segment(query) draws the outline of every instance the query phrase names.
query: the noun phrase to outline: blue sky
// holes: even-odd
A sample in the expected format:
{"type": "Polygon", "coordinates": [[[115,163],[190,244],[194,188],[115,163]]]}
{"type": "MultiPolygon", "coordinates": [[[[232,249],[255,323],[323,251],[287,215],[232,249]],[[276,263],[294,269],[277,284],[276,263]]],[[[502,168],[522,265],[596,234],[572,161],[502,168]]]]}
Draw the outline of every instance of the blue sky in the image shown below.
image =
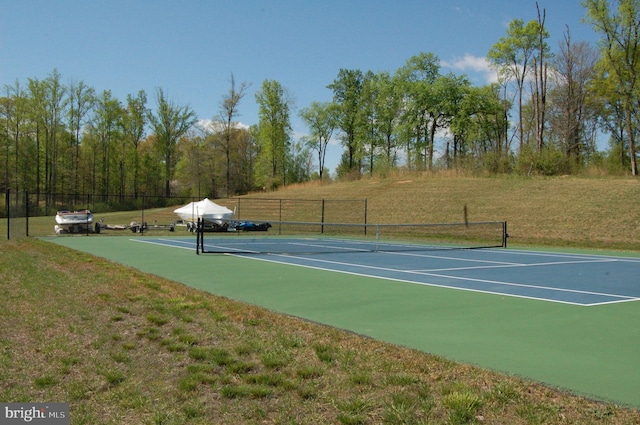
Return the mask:
{"type": "MultiPolygon", "coordinates": [[[[306,129],[297,116],[297,111],[315,101],[330,101],[333,93],[327,88],[341,68],[394,72],[412,56],[422,52],[432,52],[440,58],[443,72],[466,73],[474,84],[484,85],[490,77],[483,60],[491,46],[504,36],[509,22],[514,19],[537,20],[536,0],[312,0],[305,1],[283,0],[259,1],[237,0],[181,1],[155,0],[5,0],[0,3],[0,87],[18,82],[26,86],[28,78],[44,79],[56,68],[61,74],[64,82],[83,81],[97,91],[108,90],[121,101],[143,89],[148,93],[150,107],[155,107],[154,91],[160,86],[176,104],[190,106],[202,120],[210,119],[219,113],[221,99],[228,91],[232,72],[237,82],[252,83],[240,105],[238,120],[247,125],[257,124],[259,115],[254,95],[266,78],[276,80],[288,89],[297,103],[292,122],[295,135],[305,134],[306,129]]],[[[597,42],[597,36],[590,27],[580,22],[586,13],[579,0],[538,0],[540,7],[546,9],[546,25],[551,35],[550,44],[555,52],[568,24],[574,41],[597,42]]],[[[332,172],[343,148],[336,146],[330,150],[328,160],[332,172]]]]}

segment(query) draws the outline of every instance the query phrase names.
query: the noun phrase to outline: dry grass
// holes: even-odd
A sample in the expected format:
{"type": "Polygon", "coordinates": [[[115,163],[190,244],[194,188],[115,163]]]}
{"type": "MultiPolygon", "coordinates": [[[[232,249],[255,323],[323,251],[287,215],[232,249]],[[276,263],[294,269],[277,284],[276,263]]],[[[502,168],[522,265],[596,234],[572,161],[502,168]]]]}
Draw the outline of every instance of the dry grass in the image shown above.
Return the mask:
{"type": "Polygon", "coordinates": [[[0,327],[0,401],[69,401],[72,424],[309,424],[313,423],[368,424],[640,424],[639,411],[591,401],[513,377],[505,376],[278,314],[190,289],[184,286],[53,245],[32,241],[0,243],[0,310],[4,315],[0,327]]]}
{"type": "MultiPolygon", "coordinates": [[[[372,223],[427,223],[460,222],[464,220],[463,210],[466,204],[470,221],[507,221],[509,226],[510,244],[556,246],[609,249],[640,250],[640,181],[632,178],[568,177],[542,178],[528,178],[513,176],[494,178],[452,177],[448,174],[407,174],[389,179],[367,178],[358,181],[329,184],[310,183],[306,185],[296,185],[274,192],[253,194],[253,198],[278,198],[303,200],[337,199],[367,199],[367,222],[372,223]]],[[[167,225],[177,218],[173,211],[175,207],[146,210],[143,217],[141,211],[95,214],[96,221],[103,217],[108,224],[127,224],[134,220],[167,225]]],[[[34,236],[53,234],[53,217],[30,219],[30,233],[34,236]]],[[[362,203],[357,203],[355,217],[350,216],[348,221],[361,220],[362,203]]],[[[267,211],[264,218],[277,221],[279,211],[267,211]]],[[[222,200],[221,203],[233,209],[236,200],[222,200]]],[[[325,220],[332,223],[340,220],[334,214],[325,220]]],[[[111,231],[107,234],[131,235],[129,231],[119,233],[111,231]]],[[[316,218],[303,216],[295,219],[320,220],[316,218]]],[[[0,220],[0,226],[6,226],[6,221],[0,220]]],[[[184,228],[177,228],[178,232],[185,232],[184,228]]],[[[339,211],[338,215],[351,213],[339,211]]]]}
{"type": "Polygon", "coordinates": [[[640,181],[632,178],[579,178],[575,177],[527,178],[513,176],[498,178],[452,177],[445,175],[417,174],[388,179],[368,178],[359,181],[334,184],[290,187],[277,192],[277,196],[287,198],[368,199],[368,221],[374,223],[392,223],[401,222],[416,223],[463,222],[463,211],[466,204],[470,221],[508,221],[511,244],[516,244],[640,250],[640,181]]]}

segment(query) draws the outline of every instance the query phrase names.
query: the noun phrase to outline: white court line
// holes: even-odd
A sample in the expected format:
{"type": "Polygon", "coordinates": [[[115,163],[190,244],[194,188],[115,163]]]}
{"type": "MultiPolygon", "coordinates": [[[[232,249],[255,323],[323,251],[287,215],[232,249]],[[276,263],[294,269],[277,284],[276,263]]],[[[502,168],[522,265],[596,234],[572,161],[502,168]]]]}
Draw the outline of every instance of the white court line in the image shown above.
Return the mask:
{"type": "Polygon", "coordinates": [[[195,247],[193,243],[189,243],[189,246],[184,246],[176,245],[176,243],[183,244],[187,244],[187,242],[178,241],[174,240],[166,239],[152,239],[154,240],[145,239],[147,240],[130,238],[129,240],[135,242],[150,244],[173,248],[194,250],[195,252],[195,247]]]}
{"type": "Polygon", "coordinates": [[[305,246],[317,248],[327,248],[344,251],[363,252],[368,252],[363,249],[354,248],[329,245],[319,244],[312,244],[296,242],[292,242],[288,243],[288,244],[296,246],[305,246]]]}
{"type": "MultiPolygon", "coordinates": [[[[291,258],[311,262],[363,268],[365,269],[390,271],[402,274],[409,274],[464,281],[493,284],[500,286],[516,287],[545,290],[552,292],[572,293],[576,294],[600,296],[617,299],[613,302],[623,302],[640,300],[639,298],[621,295],[579,290],[567,289],[535,285],[521,284],[513,282],[509,282],[451,276],[434,273],[424,272],[418,272],[393,268],[364,265],[360,265],[352,263],[303,257],[291,255],[271,254],[276,257],[291,258]]],[[[390,278],[362,273],[343,271],[330,268],[288,263],[284,262],[285,264],[357,275],[400,281],[417,284],[487,293],[555,302],[584,306],[596,305],[605,303],[597,303],[589,304],[569,302],[539,297],[534,297],[510,294],[494,291],[471,289],[473,288],[459,288],[454,286],[424,282],[418,282],[411,280],[390,278]]],[[[282,261],[271,260],[260,258],[255,259],[274,262],[282,264],[282,261]]]]}
{"type": "MultiPolygon", "coordinates": [[[[560,288],[472,278],[450,276],[432,272],[441,271],[454,271],[458,270],[546,266],[557,265],[614,262],[628,260],[624,257],[607,258],[599,256],[591,256],[530,252],[521,252],[509,251],[510,254],[549,256],[564,258],[575,258],[577,261],[567,261],[536,263],[531,264],[476,260],[472,259],[468,260],[441,256],[399,253],[384,253],[411,255],[430,258],[491,263],[492,265],[442,269],[410,270],[366,265],[344,262],[327,260],[284,254],[269,254],[273,256],[296,259],[311,262],[331,264],[377,270],[390,271],[395,273],[436,277],[446,279],[492,284],[500,286],[518,287],[560,292],[609,297],[616,300],[588,304],[571,302],[538,297],[501,293],[501,292],[458,287],[404,279],[391,278],[363,273],[343,271],[331,268],[292,263],[256,257],[249,257],[231,253],[226,255],[240,256],[246,258],[329,271],[423,285],[521,298],[539,300],[581,306],[592,306],[610,304],[640,300],[640,298],[613,294],[560,288]]],[[[167,239],[144,240],[138,239],[129,239],[132,241],[173,247],[177,248],[195,250],[193,243],[167,239]],[[187,244],[190,246],[180,246],[175,244],[187,244]]],[[[319,247],[336,248],[335,246],[327,245],[305,244],[310,246],[319,247]]],[[[228,249],[226,246],[208,245],[228,249]]],[[[632,258],[631,262],[635,262],[632,258]]]]}
{"type": "MultiPolygon", "coordinates": [[[[477,289],[453,286],[449,285],[426,282],[420,282],[413,280],[404,279],[380,276],[379,275],[353,272],[324,267],[301,264],[289,263],[278,260],[261,257],[251,257],[234,254],[227,254],[232,256],[236,256],[248,259],[306,268],[363,277],[379,279],[412,284],[464,291],[469,292],[481,293],[501,296],[513,298],[528,299],[538,301],[550,302],[581,307],[588,307],[602,305],[636,301],[640,300],[639,298],[633,298],[589,304],[560,300],[556,300],[548,298],[513,294],[477,289]]],[[[290,257],[292,256],[277,255],[283,257],[290,257]]],[[[307,260],[307,258],[301,257],[302,259],[307,260]]]]}
{"type": "Polygon", "coordinates": [[[488,260],[468,259],[461,258],[457,257],[453,257],[441,255],[424,254],[401,252],[394,252],[382,251],[386,254],[406,256],[425,258],[444,259],[453,261],[476,262],[486,264],[493,264],[511,266],[525,264],[523,263],[519,263],[499,261],[488,260]]]}
{"type": "Polygon", "coordinates": [[[507,253],[510,255],[533,256],[566,258],[587,259],[614,259],[623,262],[631,262],[633,263],[640,262],[640,258],[634,257],[612,256],[608,255],[588,254],[555,253],[553,252],[537,251],[515,250],[514,251],[508,250],[503,251],[489,250],[483,250],[486,251],[501,253],[507,253]]]}
{"type": "Polygon", "coordinates": [[[475,266],[451,268],[429,269],[416,269],[416,271],[432,272],[449,271],[474,270],[481,269],[513,268],[539,267],[540,266],[568,265],[575,264],[590,264],[610,262],[617,262],[620,260],[614,259],[595,259],[591,260],[570,261],[539,263],[516,263],[499,265],[475,266]]]}

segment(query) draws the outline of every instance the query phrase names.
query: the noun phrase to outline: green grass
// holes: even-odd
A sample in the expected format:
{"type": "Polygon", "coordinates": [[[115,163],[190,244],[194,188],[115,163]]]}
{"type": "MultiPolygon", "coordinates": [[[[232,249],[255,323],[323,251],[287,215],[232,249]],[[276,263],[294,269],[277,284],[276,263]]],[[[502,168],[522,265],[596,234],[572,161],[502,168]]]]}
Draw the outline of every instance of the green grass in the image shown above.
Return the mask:
{"type": "MultiPolygon", "coordinates": [[[[72,424],[118,424],[122,423],[165,424],[325,423],[360,424],[640,424],[640,412],[611,404],[591,401],[546,386],[358,336],[205,293],[87,255],[35,240],[0,242],[0,401],[69,401],[72,424]]],[[[356,182],[295,187],[262,196],[301,199],[368,199],[368,222],[461,222],[465,204],[471,221],[508,220],[512,244],[575,247],[595,249],[640,250],[638,216],[640,181],[624,178],[476,178],[421,174],[389,179],[365,179],[356,182]]],[[[31,235],[53,234],[53,217],[31,219],[31,235]]],[[[113,225],[141,219],[140,212],[98,214],[113,225]]],[[[146,221],[171,222],[173,209],[145,211],[146,221]]],[[[130,231],[109,233],[132,236],[130,231]]]]}
{"type": "Polygon", "coordinates": [[[71,424],[119,424],[125,416],[128,423],[234,424],[247,423],[425,424],[501,423],[518,424],[563,424],[567,423],[614,424],[640,423],[639,411],[604,403],[594,402],[514,377],[510,377],[282,315],[201,292],[87,255],[35,240],[0,242],[0,311],[4,312],[0,327],[0,399],[4,401],[49,400],[70,402],[71,424]]]}

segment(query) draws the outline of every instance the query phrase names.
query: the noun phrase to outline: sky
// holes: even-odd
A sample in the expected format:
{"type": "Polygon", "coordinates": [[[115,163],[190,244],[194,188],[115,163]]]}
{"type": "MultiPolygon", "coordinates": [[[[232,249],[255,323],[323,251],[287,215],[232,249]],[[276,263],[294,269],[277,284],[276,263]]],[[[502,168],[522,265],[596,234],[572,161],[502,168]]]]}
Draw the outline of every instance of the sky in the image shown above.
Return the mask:
{"type": "MultiPolygon", "coordinates": [[[[160,87],[170,100],[181,106],[188,105],[202,121],[218,116],[222,99],[229,92],[232,73],[237,85],[244,82],[250,85],[239,105],[237,120],[246,125],[258,124],[258,106],[254,97],[264,80],[276,80],[288,90],[295,102],[291,116],[294,140],[308,132],[297,113],[315,101],[331,101],[332,93],[328,88],[342,68],[377,72],[398,70],[411,56],[430,51],[440,59],[442,73],[466,74],[474,85],[485,85],[495,77],[484,61],[489,49],[505,35],[508,24],[514,19],[537,20],[536,0],[235,0],[2,0],[0,4],[0,88],[14,85],[17,80],[25,88],[29,78],[45,79],[55,68],[61,75],[64,83],[83,82],[98,91],[111,90],[113,96],[124,102],[128,94],[146,90],[150,108],[155,108],[155,92],[160,87]]],[[[549,44],[554,52],[569,26],[572,41],[597,42],[598,37],[589,25],[582,23],[585,11],[578,0],[538,0],[539,7],[546,12],[546,26],[550,34],[549,44]]],[[[337,143],[328,150],[327,165],[333,173],[343,149],[337,143]]]]}

